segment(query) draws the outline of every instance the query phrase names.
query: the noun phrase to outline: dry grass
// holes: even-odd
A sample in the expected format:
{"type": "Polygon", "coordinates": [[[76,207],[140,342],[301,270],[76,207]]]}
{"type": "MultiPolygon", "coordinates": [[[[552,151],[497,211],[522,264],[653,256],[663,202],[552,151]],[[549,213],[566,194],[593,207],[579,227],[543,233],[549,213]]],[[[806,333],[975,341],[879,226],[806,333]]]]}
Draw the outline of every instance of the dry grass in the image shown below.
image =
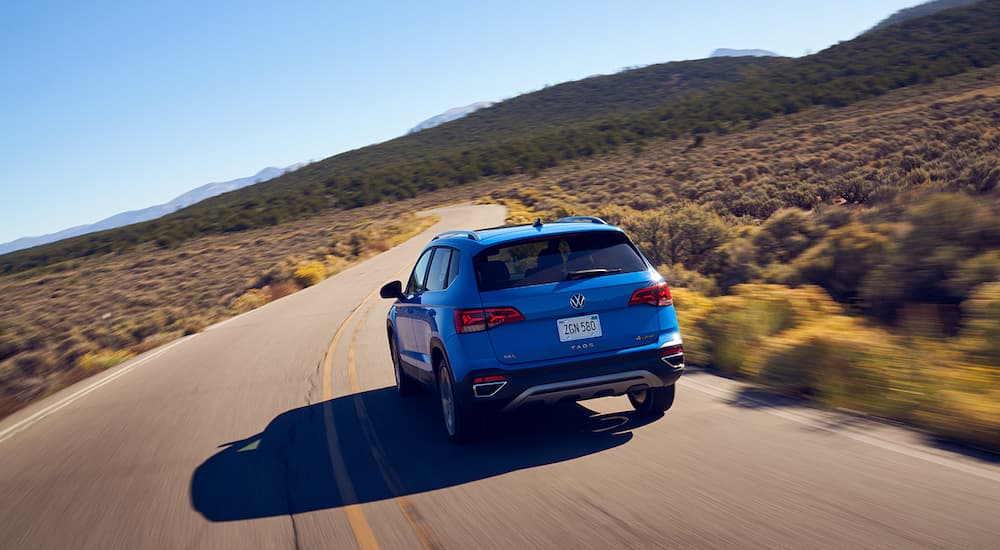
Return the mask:
{"type": "Polygon", "coordinates": [[[334,211],[292,224],[228,235],[213,236],[191,241],[178,248],[164,250],[150,246],[124,254],[73,262],[46,273],[31,272],[0,278],[0,295],[4,295],[4,306],[0,311],[0,418],[35,399],[180,336],[199,332],[209,325],[297,291],[413,235],[436,222],[437,217],[417,217],[408,213],[428,205],[427,199],[405,203],[380,205],[349,212],[334,211]],[[337,244],[353,233],[367,237],[344,255],[338,255],[337,244]]]}
{"type": "MultiPolygon", "coordinates": [[[[817,287],[788,288],[776,285],[740,285],[732,295],[710,299],[685,289],[674,289],[676,308],[681,319],[688,361],[748,379],[782,393],[807,396],[820,404],[870,413],[916,425],[938,435],[970,444],[992,452],[1000,452],[1000,368],[981,355],[981,350],[996,346],[979,323],[969,322],[957,338],[946,339],[915,336],[910,332],[890,331],[849,315],[846,310],[817,287]]],[[[1000,282],[983,289],[963,307],[971,309],[971,320],[984,318],[977,310],[1000,308],[1000,282]]]]}

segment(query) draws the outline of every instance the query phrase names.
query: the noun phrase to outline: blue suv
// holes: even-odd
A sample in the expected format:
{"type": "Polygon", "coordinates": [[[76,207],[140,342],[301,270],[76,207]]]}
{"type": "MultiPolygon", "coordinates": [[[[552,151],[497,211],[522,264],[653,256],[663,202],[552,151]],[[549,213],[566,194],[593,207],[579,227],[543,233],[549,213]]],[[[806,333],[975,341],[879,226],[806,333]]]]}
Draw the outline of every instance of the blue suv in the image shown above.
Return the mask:
{"type": "Polygon", "coordinates": [[[396,299],[387,316],[388,340],[399,394],[412,395],[422,384],[438,391],[447,437],[459,441],[473,438],[481,429],[483,416],[529,405],[626,395],[639,413],[658,415],[672,406],[676,383],[684,368],[682,343],[670,291],[665,281],[622,230],[594,217],[569,217],[554,222],[470,231],[450,231],[436,236],[420,255],[405,287],[397,280],[382,286],[380,296],[396,299]]]}

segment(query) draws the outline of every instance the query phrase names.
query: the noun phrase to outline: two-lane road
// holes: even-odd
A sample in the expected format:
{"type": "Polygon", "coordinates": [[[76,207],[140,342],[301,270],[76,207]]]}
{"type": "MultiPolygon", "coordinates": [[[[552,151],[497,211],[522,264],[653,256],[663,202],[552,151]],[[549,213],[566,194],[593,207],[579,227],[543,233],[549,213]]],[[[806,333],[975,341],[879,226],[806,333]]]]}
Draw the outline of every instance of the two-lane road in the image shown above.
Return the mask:
{"type": "Polygon", "coordinates": [[[457,446],[444,441],[435,402],[429,394],[405,400],[396,395],[385,342],[384,317],[389,304],[371,293],[387,280],[403,277],[423,245],[436,231],[501,224],[501,207],[463,206],[440,210],[441,223],[413,240],[301,292],[160,349],[46,399],[0,423],[0,548],[549,548],[584,547],[997,548],[1000,544],[1000,468],[996,463],[926,446],[908,432],[766,399],[732,381],[693,371],[682,379],[675,408],[662,418],[645,422],[632,415],[624,398],[610,398],[552,410],[544,419],[522,415],[500,423],[489,437],[475,445],[457,446]]]}

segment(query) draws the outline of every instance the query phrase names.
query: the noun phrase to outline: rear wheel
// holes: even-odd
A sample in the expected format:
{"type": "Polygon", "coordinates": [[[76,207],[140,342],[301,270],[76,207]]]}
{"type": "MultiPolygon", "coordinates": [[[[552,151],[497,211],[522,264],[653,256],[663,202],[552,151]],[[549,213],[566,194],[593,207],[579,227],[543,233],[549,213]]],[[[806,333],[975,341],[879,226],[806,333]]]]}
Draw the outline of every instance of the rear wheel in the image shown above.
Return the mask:
{"type": "Polygon", "coordinates": [[[397,345],[394,335],[390,333],[389,338],[390,355],[393,363],[396,386],[398,393],[402,396],[410,396],[418,393],[419,389],[417,381],[412,378],[403,371],[403,369],[397,345]]]}
{"type": "Polygon", "coordinates": [[[475,413],[460,406],[456,401],[451,371],[446,359],[442,359],[440,365],[438,373],[438,383],[439,395],[445,431],[449,439],[456,442],[463,442],[473,440],[481,431],[482,419],[475,413]]]}
{"type": "Polygon", "coordinates": [[[628,394],[628,398],[635,410],[642,414],[650,415],[662,413],[670,409],[674,401],[675,393],[675,385],[670,385],[665,387],[651,388],[630,392],[628,394]]]}

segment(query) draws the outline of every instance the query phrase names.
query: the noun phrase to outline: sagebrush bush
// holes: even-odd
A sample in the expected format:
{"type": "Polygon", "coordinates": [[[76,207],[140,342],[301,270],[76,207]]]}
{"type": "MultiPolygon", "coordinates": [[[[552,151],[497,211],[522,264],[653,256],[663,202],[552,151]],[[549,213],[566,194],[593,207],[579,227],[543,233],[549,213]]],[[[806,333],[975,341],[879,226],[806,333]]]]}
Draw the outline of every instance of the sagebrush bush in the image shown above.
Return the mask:
{"type": "Polygon", "coordinates": [[[90,373],[98,372],[110,368],[123,362],[131,358],[134,354],[128,350],[110,350],[105,349],[92,352],[90,352],[80,357],[77,361],[77,366],[84,371],[90,373]]]}
{"type": "Polygon", "coordinates": [[[709,342],[710,363],[721,371],[733,374],[756,375],[760,365],[752,361],[763,339],[795,327],[817,317],[843,314],[843,310],[820,287],[808,286],[792,289],[777,285],[747,284],[734,287],[734,294],[717,299],[711,316],[701,323],[709,342]]]}
{"type": "Polygon", "coordinates": [[[138,355],[159,347],[170,342],[178,337],[178,333],[165,333],[157,333],[146,338],[141,342],[131,347],[129,351],[136,355],[138,355]]]}
{"type": "Polygon", "coordinates": [[[814,319],[804,325],[762,340],[758,352],[750,361],[757,363],[758,381],[787,393],[806,394],[828,405],[872,410],[879,412],[891,410],[890,378],[894,370],[893,362],[899,358],[904,350],[891,346],[887,333],[862,326],[851,318],[839,314],[820,319],[814,319]]]}
{"type": "Polygon", "coordinates": [[[988,450],[994,453],[1000,452],[1000,390],[993,389],[981,394],[971,394],[967,392],[945,389],[934,394],[933,407],[926,407],[913,412],[916,423],[942,436],[988,450]]]}
{"type": "Polygon", "coordinates": [[[686,362],[693,365],[706,366],[711,365],[711,346],[704,329],[704,320],[710,316],[715,305],[713,300],[693,290],[684,288],[671,288],[675,309],[680,327],[683,341],[686,362]]]}
{"type": "Polygon", "coordinates": [[[326,277],[326,267],[320,261],[309,261],[301,264],[294,270],[293,277],[296,283],[303,287],[308,287],[319,283],[326,277]]]}
{"type": "Polygon", "coordinates": [[[235,314],[240,314],[255,309],[264,305],[269,302],[270,295],[261,289],[253,288],[248,290],[234,300],[229,309],[235,314]]]}
{"type": "Polygon", "coordinates": [[[181,321],[179,329],[180,328],[182,335],[186,336],[198,333],[204,330],[209,324],[209,320],[206,316],[198,315],[193,315],[181,321]]]}
{"type": "Polygon", "coordinates": [[[958,346],[972,358],[973,362],[991,367],[1000,375],[1000,281],[983,284],[976,288],[962,305],[964,327],[959,334],[958,346]]]}

